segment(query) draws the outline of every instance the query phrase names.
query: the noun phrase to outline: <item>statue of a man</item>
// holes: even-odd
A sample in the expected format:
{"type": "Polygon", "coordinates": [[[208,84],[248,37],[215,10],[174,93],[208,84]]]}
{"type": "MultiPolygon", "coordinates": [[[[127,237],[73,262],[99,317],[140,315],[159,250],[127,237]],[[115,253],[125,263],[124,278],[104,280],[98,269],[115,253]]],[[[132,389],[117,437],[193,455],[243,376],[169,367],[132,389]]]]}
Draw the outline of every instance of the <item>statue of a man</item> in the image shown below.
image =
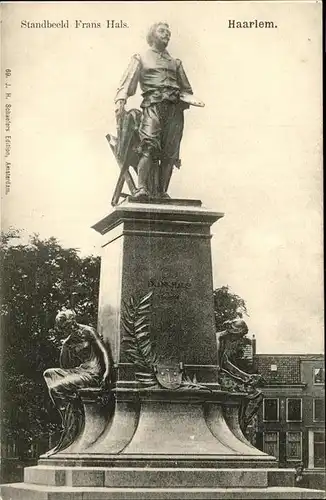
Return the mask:
{"type": "Polygon", "coordinates": [[[171,34],[168,23],[160,22],[153,25],[148,32],[147,39],[150,48],[143,55],[135,54],[132,58],[128,68],[123,77],[115,98],[117,124],[125,113],[125,106],[127,99],[135,94],[138,82],[142,91],[142,115],[139,130],[139,145],[138,149],[139,159],[137,168],[138,180],[138,189],[134,196],[139,197],[169,198],[167,191],[172,172],[174,166],[180,167],[179,149],[184,127],[184,110],[190,106],[179,98],[185,94],[189,97],[193,92],[180,60],[172,57],[166,49],[170,39],[171,34]]]}

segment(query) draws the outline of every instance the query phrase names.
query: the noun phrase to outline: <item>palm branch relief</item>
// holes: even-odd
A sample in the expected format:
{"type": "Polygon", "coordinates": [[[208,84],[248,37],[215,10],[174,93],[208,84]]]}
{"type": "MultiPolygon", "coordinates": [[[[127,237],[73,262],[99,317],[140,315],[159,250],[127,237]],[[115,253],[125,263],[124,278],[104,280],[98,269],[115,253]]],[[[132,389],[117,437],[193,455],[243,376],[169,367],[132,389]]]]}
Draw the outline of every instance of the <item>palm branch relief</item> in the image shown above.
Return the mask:
{"type": "Polygon", "coordinates": [[[122,316],[122,323],[126,334],[123,340],[127,345],[126,354],[128,358],[134,365],[136,370],[135,373],[136,380],[147,386],[156,386],[157,382],[154,371],[154,367],[157,362],[157,356],[153,349],[153,344],[150,337],[150,313],[152,290],[138,301],[131,297],[128,303],[124,303],[124,310],[122,316]]]}
{"type": "MultiPolygon", "coordinates": [[[[137,301],[134,297],[130,298],[128,302],[124,302],[124,309],[122,315],[122,322],[125,333],[123,340],[127,346],[126,353],[128,360],[134,364],[136,380],[143,385],[149,387],[154,388],[162,387],[157,377],[159,359],[155,351],[153,342],[150,335],[150,320],[152,291],[151,291],[137,301]]],[[[182,366],[182,380],[179,389],[208,390],[208,388],[197,383],[194,377],[193,382],[185,372],[182,363],[179,365],[182,366]]]]}

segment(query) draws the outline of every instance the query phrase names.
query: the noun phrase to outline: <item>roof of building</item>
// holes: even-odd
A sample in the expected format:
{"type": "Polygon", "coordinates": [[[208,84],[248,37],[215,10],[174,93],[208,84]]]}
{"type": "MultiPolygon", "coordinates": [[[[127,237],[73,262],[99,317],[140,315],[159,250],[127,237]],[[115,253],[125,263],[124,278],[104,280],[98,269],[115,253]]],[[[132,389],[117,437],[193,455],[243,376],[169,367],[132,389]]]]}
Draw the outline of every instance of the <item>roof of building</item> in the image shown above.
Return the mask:
{"type": "Polygon", "coordinates": [[[257,372],[262,375],[266,383],[273,384],[301,384],[301,376],[300,365],[302,361],[308,361],[323,360],[324,356],[321,354],[297,354],[257,354],[255,358],[257,372]]]}
{"type": "Polygon", "coordinates": [[[285,354],[281,353],[276,354],[264,353],[257,353],[256,356],[259,357],[297,357],[301,359],[302,360],[322,360],[324,359],[324,355],[323,353],[303,354],[285,354]]]}

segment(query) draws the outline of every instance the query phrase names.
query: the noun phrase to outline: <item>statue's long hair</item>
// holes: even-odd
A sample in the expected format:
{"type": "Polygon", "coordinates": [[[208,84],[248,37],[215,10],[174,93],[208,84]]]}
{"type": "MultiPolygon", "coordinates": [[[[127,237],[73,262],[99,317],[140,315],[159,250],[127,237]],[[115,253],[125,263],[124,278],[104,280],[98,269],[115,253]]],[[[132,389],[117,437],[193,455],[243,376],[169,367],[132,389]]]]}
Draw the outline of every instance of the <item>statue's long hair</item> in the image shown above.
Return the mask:
{"type": "Polygon", "coordinates": [[[153,44],[155,35],[154,34],[156,30],[159,25],[163,25],[169,28],[169,24],[167,22],[161,21],[156,23],[155,23],[150,27],[146,37],[147,42],[151,47],[153,44]]]}

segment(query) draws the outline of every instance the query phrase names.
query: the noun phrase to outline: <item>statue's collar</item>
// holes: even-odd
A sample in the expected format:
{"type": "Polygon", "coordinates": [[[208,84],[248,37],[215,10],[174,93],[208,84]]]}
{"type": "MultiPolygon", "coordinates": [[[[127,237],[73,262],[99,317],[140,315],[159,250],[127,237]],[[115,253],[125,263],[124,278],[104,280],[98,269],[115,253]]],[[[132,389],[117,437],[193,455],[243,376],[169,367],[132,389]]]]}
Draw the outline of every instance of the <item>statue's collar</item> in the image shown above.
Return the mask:
{"type": "Polygon", "coordinates": [[[160,51],[154,47],[151,47],[150,50],[160,55],[165,58],[170,60],[171,58],[171,57],[168,51],[165,49],[162,51],[160,51]]]}

